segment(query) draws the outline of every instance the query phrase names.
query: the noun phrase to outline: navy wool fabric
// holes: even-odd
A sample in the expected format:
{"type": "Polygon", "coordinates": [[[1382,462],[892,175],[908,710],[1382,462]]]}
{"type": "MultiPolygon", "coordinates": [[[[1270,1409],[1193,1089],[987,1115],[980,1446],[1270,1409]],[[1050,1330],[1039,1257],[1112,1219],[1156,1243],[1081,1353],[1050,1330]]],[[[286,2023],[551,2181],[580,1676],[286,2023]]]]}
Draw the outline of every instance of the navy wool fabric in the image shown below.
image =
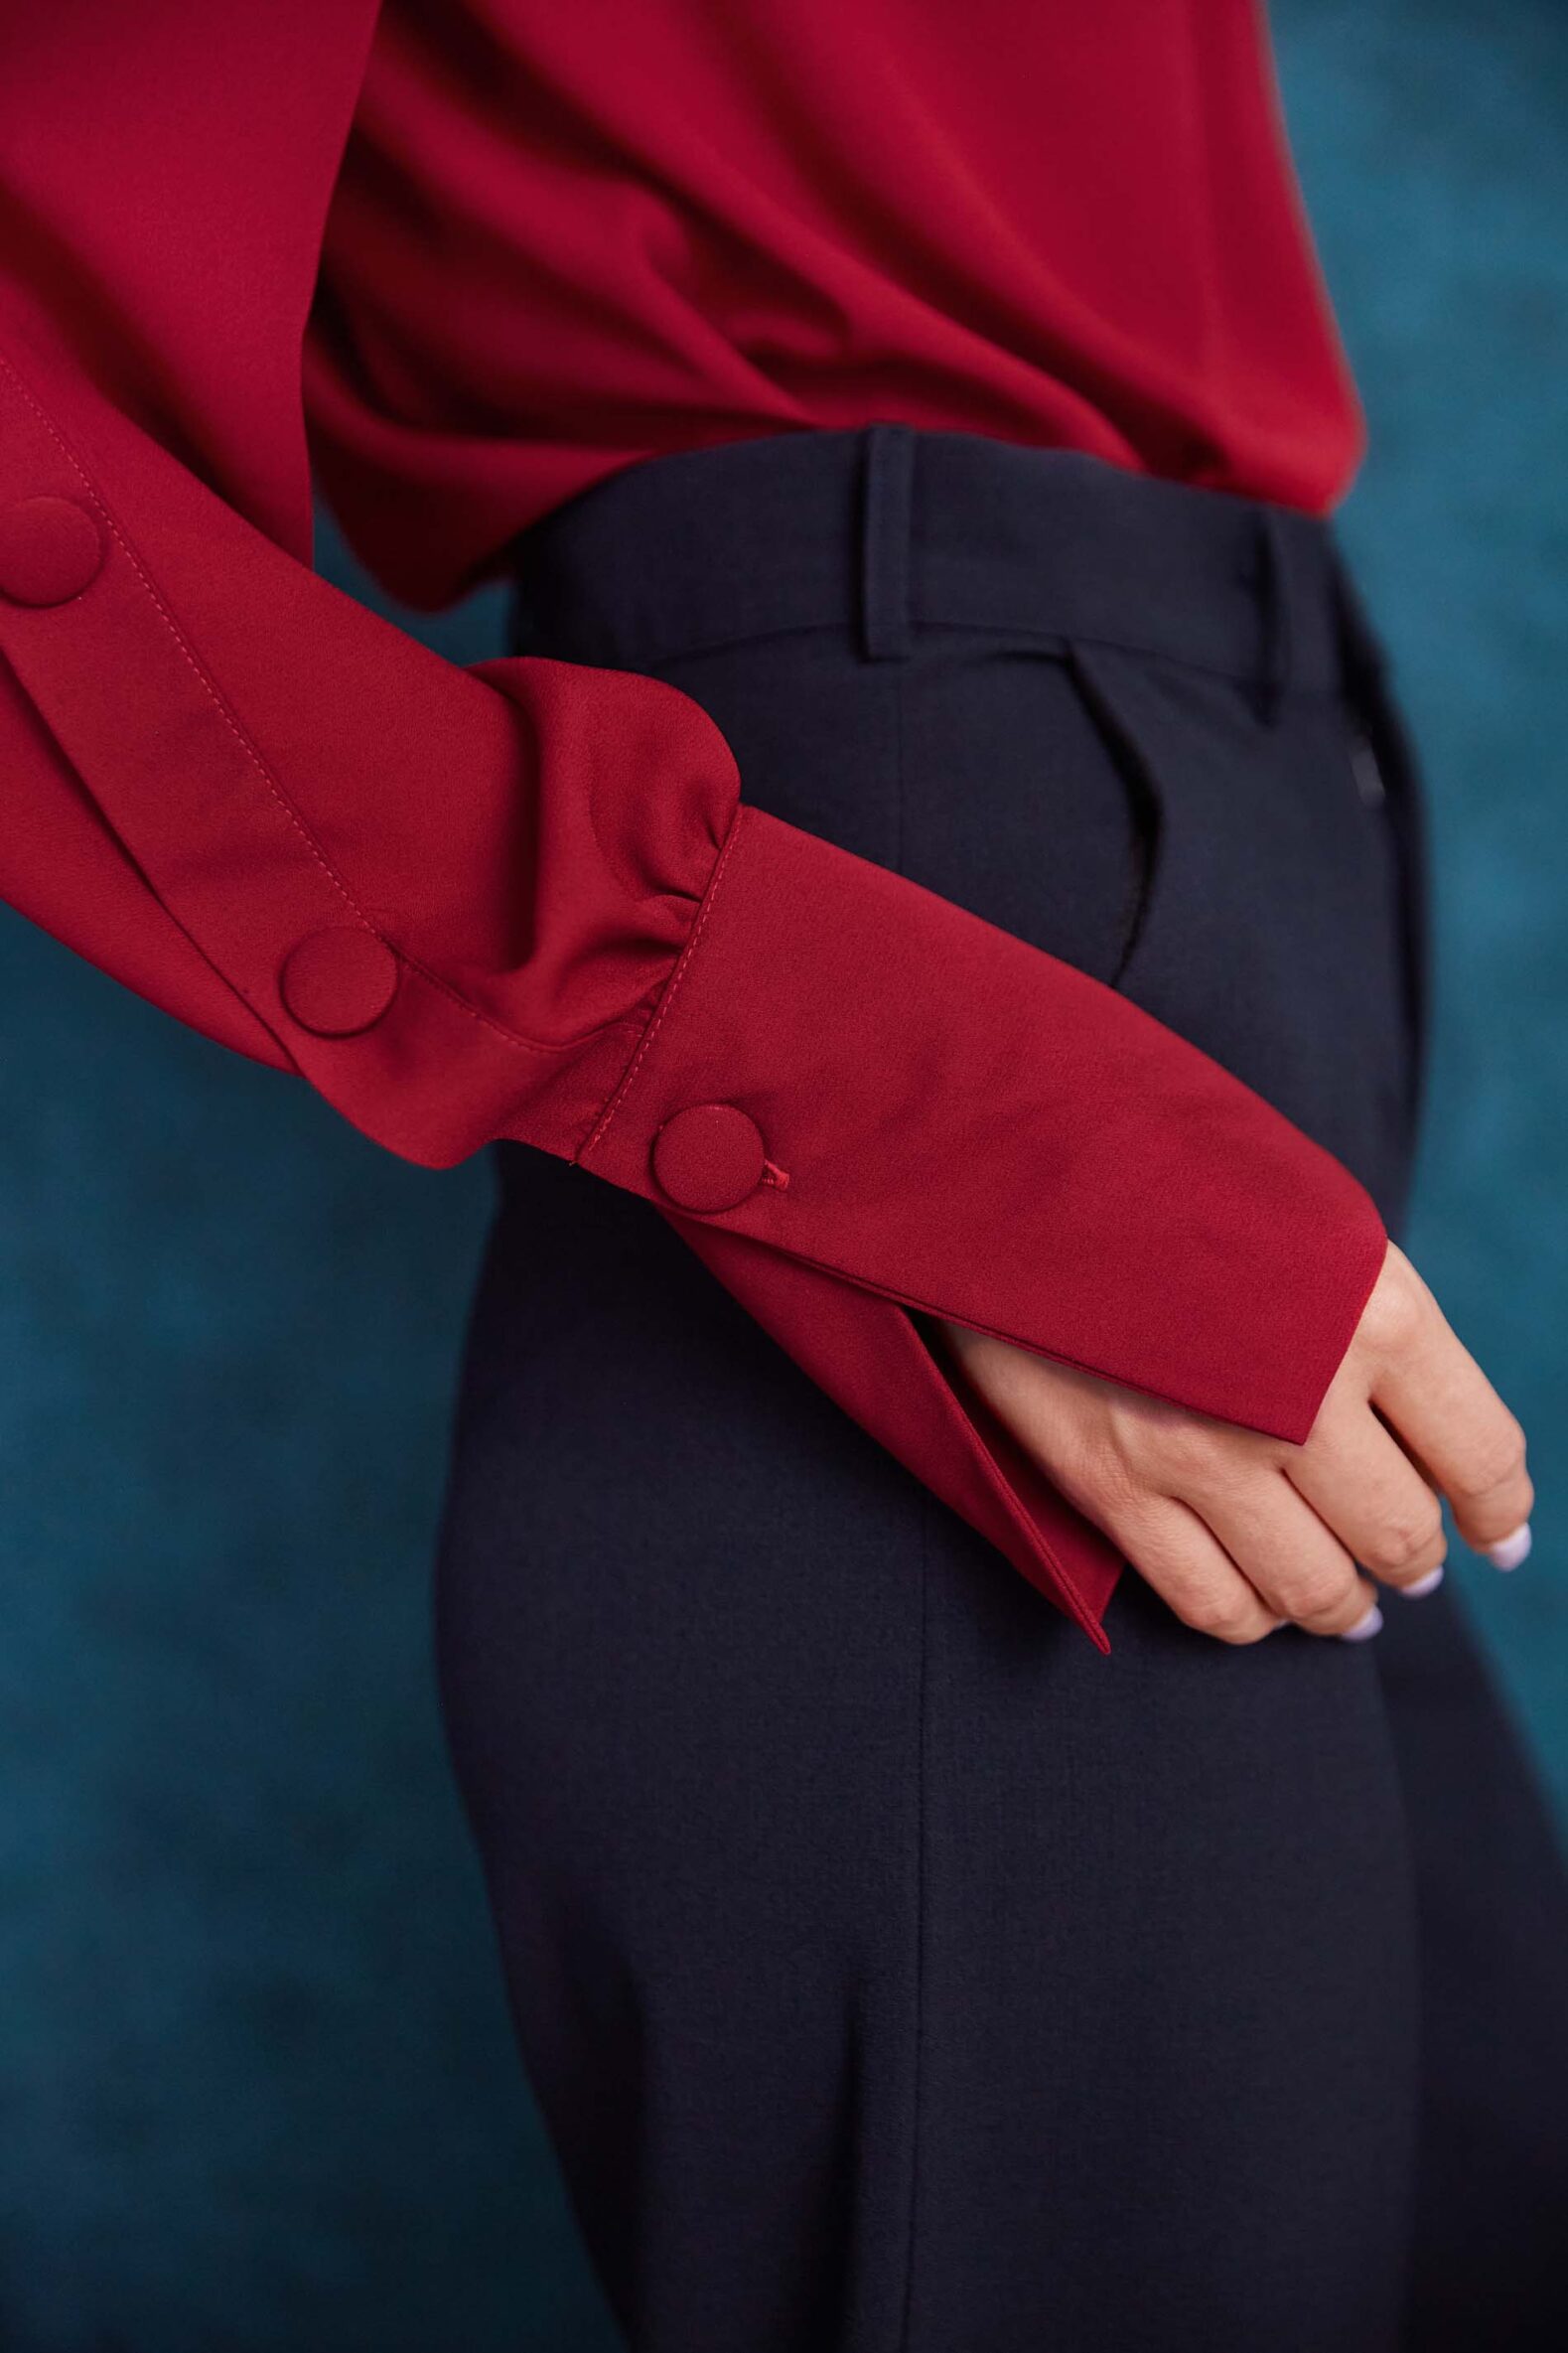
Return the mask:
{"type": "MultiPolygon", "coordinates": [[[[1550,1830],[1451,1592],[1389,1608],[1382,1638],[1354,1647],[1289,1632],[1236,1652],[1185,1630],[1135,1577],[1111,1605],[1108,1662],[810,1386],[645,1204],[518,1148],[500,1148],[500,1200],[471,1329],[438,1579],[439,1670],[451,1750],[483,1856],[520,2045],[608,2298],[641,2353],[1193,2353],[1218,2346],[1362,2353],[1561,2342],[1568,2300],[1551,2249],[1568,2194],[1568,2036],[1557,1983],[1568,1905],[1550,1830]]],[[[1257,516],[1255,565],[1220,591],[1187,522],[1195,493],[1151,493],[1076,460],[883,427],[656,460],[551,517],[521,548],[523,651],[651,670],[697,698],[727,733],[754,803],[900,870],[1140,997],[1346,1158],[1397,1222],[1409,1177],[1419,1006],[1419,811],[1402,735],[1324,534],[1257,516]],[[986,540],[987,624],[909,585],[975,547],[975,503],[1023,518],[1010,557],[986,540]],[[1085,566],[1053,520],[1086,499],[1115,554],[1085,566]],[[711,583],[749,547],[756,571],[716,637],[711,583]]]]}

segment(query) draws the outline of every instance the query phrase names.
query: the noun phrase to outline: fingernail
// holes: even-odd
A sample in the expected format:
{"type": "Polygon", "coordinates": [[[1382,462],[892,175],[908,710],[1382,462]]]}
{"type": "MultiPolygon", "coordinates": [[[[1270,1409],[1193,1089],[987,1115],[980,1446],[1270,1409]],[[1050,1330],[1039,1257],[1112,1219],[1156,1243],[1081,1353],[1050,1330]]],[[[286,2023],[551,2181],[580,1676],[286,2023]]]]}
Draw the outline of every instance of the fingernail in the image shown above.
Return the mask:
{"type": "Polygon", "coordinates": [[[1442,1583],[1444,1575],[1444,1564],[1439,1565],[1417,1580],[1398,1587],[1398,1591],[1406,1598],[1419,1598],[1430,1594],[1442,1583]]]}
{"type": "Polygon", "coordinates": [[[1530,1553],[1532,1538],[1529,1524],[1525,1523],[1507,1537],[1491,1545],[1484,1547],[1485,1555],[1498,1570],[1511,1570],[1523,1563],[1530,1553]]]}
{"type": "Polygon", "coordinates": [[[1340,1639],[1349,1642],[1360,1642],[1375,1636],[1384,1624],[1379,1607],[1374,1603],[1360,1620],[1341,1634],[1340,1639]]]}

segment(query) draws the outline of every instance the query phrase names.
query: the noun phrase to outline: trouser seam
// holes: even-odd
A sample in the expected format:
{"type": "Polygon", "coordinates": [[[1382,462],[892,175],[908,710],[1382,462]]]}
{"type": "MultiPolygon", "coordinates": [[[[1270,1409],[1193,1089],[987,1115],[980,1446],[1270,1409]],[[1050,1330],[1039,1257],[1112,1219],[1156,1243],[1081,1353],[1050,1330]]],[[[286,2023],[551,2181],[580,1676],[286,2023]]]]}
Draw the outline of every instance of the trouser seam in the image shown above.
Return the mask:
{"type": "MultiPolygon", "coordinates": [[[[898,2335],[899,2353],[911,2353],[916,2319],[916,2281],[924,2096],[925,2020],[927,1867],[927,1719],[929,1659],[930,1496],[922,1488],[917,1495],[918,1566],[918,1632],[916,1678],[916,1727],[912,1936],[914,1941],[911,2036],[911,2073],[905,2272],[898,2335]]],[[[892,679],[894,807],[893,866],[902,875],[906,848],[906,664],[893,668],[892,679]]],[[[903,521],[907,538],[908,509],[903,521]]]]}

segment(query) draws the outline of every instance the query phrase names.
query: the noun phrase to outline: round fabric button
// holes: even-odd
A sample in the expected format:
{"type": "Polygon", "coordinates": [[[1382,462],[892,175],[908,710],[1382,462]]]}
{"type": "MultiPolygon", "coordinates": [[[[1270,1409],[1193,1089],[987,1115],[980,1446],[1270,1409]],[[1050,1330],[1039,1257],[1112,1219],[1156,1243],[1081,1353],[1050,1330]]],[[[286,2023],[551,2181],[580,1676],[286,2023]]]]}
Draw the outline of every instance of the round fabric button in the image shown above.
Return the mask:
{"type": "Polygon", "coordinates": [[[105,548],[97,522],[82,506],[56,496],[38,496],[18,502],[0,514],[0,592],[13,602],[37,608],[64,604],[87,587],[100,569],[105,548]]]}
{"type": "Polygon", "coordinates": [[[693,1106],[676,1113],[657,1131],[652,1148],[652,1170],[659,1188],[674,1206],[699,1214],[714,1214],[734,1208],[748,1198],[762,1180],[766,1163],[763,1137],[755,1121],[739,1107],[722,1103],[693,1106]]]}
{"type": "Polygon", "coordinates": [[[373,934],[353,925],[327,927],[302,939],[288,955],[280,975],[280,992],[288,1012],[300,1026],[319,1036],[337,1037],[355,1035],[373,1026],[391,1003],[398,981],[398,961],[392,951],[373,934]]]}

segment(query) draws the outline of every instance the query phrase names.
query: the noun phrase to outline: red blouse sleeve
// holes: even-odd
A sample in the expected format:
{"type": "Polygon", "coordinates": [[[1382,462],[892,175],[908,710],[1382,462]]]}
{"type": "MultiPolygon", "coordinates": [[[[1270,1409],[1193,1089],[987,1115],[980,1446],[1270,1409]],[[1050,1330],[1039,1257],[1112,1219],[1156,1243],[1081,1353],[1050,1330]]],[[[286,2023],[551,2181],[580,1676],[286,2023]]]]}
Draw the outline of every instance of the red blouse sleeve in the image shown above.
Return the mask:
{"type": "Polygon", "coordinates": [[[659,681],[530,659],[457,669],[313,576],[299,361],[326,214],[374,24],[374,0],[144,0],[132,11],[59,0],[11,28],[0,108],[5,284],[0,300],[0,886],[16,906],[127,983],[225,1044],[304,1077],[365,1132],[409,1159],[443,1166],[501,1136],[554,1152],[652,1201],[811,1376],[1095,1637],[1120,1564],[944,1377],[912,1311],[928,1310],[1231,1421],[1303,1439],[1378,1270],[1385,1239],[1369,1198],[1343,1168],[1214,1064],[1112,992],[904,880],[745,806],[728,745],[697,704],[659,681]]]}

